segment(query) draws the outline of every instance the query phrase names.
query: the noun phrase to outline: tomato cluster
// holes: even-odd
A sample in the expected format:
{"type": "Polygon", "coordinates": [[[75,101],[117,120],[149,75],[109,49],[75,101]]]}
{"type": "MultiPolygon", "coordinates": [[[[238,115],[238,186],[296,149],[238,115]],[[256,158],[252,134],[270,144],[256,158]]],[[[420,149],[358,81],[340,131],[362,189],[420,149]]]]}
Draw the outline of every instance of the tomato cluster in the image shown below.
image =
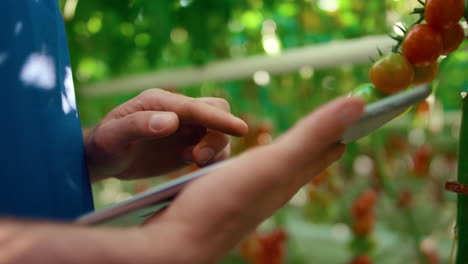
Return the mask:
{"type": "Polygon", "coordinates": [[[464,30],[462,26],[459,22],[463,15],[465,8],[464,0],[427,0],[423,11],[419,11],[421,18],[419,22],[425,19],[427,24],[416,24],[408,30],[404,30],[406,35],[401,39],[395,38],[400,41],[392,53],[384,55],[377,60],[370,69],[370,79],[377,90],[387,95],[394,94],[404,90],[411,86],[415,86],[425,84],[430,82],[436,77],[438,70],[438,58],[442,55],[447,55],[453,52],[460,46],[464,39],[464,30]],[[398,52],[401,45],[401,54],[398,52]]]}

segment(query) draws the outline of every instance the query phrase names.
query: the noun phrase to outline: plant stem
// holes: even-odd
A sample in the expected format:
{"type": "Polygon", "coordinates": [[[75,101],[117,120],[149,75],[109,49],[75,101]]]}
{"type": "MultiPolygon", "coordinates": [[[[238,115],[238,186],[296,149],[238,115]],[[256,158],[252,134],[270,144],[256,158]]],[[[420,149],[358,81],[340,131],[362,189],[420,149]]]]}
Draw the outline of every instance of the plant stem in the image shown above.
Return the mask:
{"type": "MultiPolygon", "coordinates": [[[[458,194],[457,205],[458,215],[457,213],[458,246],[456,263],[458,264],[467,263],[468,257],[468,195],[458,194]]],[[[461,184],[468,184],[468,96],[464,96],[463,100],[462,115],[462,120],[460,134],[460,139],[458,159],[458,182],[461,184]]]]}

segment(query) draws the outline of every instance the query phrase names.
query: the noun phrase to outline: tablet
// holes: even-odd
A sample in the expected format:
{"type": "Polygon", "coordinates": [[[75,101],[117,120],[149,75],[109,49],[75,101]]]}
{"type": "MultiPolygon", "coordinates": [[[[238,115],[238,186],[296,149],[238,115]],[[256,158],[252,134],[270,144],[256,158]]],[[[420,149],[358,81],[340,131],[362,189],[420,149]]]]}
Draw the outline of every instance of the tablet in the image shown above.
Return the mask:
{"type": "MultiPolygon", "coordinates": [[[[168,182],[136,196],[126,201],[117,204],[105,209],[96,211],[82,216],[75,220],[76,224],[91,225],[128,226],[134,226],[139,225],[155,213],[166,208],[169,204],[187,184],[197,178],[212,172],[226,165],[231,160],[227,160],[203,168],[179,178],[168,182]]],[[[410,107],[423,101],[431,93],[431,89],[427,86],[421,86],[410,90],[388,97],[366,106],[363,116],[345,132],[341,142],[346,144],[352,142],[369,134],[403,113],[410,107]]]]}

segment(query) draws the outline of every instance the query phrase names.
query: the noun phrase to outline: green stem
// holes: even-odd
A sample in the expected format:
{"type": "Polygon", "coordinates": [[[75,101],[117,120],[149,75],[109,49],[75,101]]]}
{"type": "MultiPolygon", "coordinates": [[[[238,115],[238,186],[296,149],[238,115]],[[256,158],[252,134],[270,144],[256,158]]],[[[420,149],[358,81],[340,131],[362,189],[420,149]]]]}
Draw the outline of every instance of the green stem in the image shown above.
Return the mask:
{"type": "MultiPolygon", "coordinates": [[[[458,194],[457,206],[458,214],[457,213],[458,245],[456,264],[463,264],[467,263],[468,259],[468,195],[458,194]]],[[[460,140],[458,162],[458,182],[461,184],[468,184],[468,96],[465,96],[462,101],[463,101],[462,114],[462,120],[460,134],[460,140]]]]}
{"type": "MultiPolygon", "coordinates": [[[[383,138],[378,135],[373,137],[373,144],[375,151],[375,158],[379,181],[382,186],[384,191],[389,198],[396,204],[398,198],[398,194],[397,189],[388,176],[385,165],[385,158],[383,148],[379,147],[383,141],[383,138]]],[[[420,250],[419,250],[421,239],[421,235],[415,218],[410,208],[406,208],[402,210],[402,215],[406,224],[407,230],[413,242],[413,247],[418,256],[420,263],[424,263],[425,259],[420,250]]]]}

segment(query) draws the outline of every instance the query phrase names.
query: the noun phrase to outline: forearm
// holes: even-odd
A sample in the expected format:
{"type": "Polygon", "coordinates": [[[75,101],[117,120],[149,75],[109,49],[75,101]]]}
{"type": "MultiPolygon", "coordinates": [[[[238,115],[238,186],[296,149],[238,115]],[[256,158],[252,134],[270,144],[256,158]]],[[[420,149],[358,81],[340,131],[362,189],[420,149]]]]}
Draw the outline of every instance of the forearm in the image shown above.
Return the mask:
{"type": "MultiPolygon", "coordinates": [[[[115,229],[91,228],[60,224],[44,223],[37,223],[0,220],[0,264],[19,263],[122,263],[167,263],[170,252],[164,252],[164,247],[159,247],[158,242],[143,234],[142,229],[115,229]]],[[[170,244],[169,240],[164,242],[170,244]]]]}

